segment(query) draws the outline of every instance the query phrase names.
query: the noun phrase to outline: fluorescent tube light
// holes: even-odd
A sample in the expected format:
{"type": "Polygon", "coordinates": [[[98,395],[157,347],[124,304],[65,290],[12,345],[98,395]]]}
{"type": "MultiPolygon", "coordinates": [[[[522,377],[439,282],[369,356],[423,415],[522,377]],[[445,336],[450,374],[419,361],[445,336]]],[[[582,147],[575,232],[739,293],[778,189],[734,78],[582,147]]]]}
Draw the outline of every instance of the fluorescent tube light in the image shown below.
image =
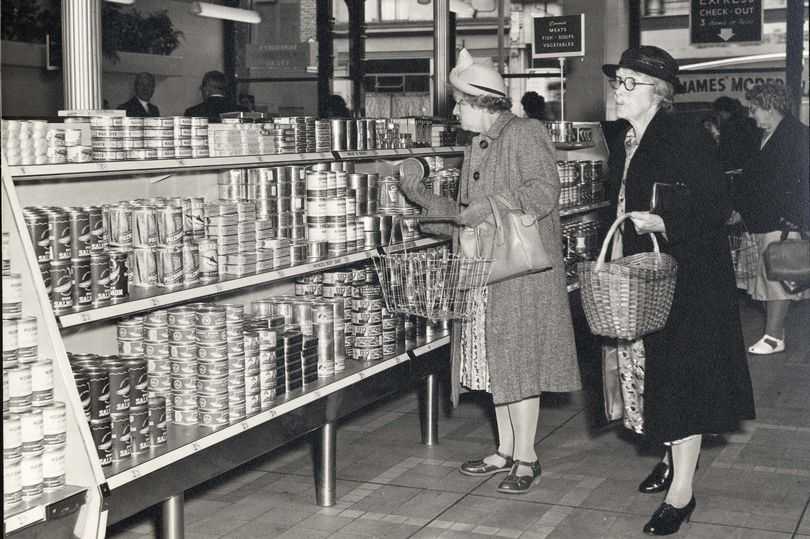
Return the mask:
{"type": "Polygon", "coordinates": [[[261,22],[261,16],[257,11],[238,8],[234,8],[206,2],[199,2],[195,1],[191,3],[190,12],[198,16],[224,20],[228,20],[253,24],[257,24],[261,22]]]}
{"type": "Polygon", "coordinates": [[[787,57],[785,53],[766,53],[764,54],[752,55],[700,62],[692,64],[680,66],[679,71],[688,71],[705,69],[721,67],[732,66],[739,64],[763,62],[778,60],[783,60],[787,57]]]}
{"type": "Polygon", "coordinates": [[[110,3],[120,4],[127,5],[131,5],[135,4],[135,0],[104,0],[110,3]]]}

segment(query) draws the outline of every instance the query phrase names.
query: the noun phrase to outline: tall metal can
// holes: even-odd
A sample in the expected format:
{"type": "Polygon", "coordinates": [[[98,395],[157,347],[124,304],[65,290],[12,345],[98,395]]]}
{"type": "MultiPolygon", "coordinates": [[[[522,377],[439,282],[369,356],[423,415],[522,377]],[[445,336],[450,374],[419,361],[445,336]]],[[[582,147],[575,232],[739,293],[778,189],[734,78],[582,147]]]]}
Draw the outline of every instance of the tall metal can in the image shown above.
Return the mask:
{"type": "Polygon", "coordinates": [[[69,260],[72,256],[70,220],[68,214],[60,209],[48,210],[48,224],[50,233],[51,255],[53,260],[69,260]]]}
{"type": "Polygon", "coordinates": [[[96,206],[88,206],[81,208],[87,213],[89,221],[90,241],[90,252],[98,252],[103,251],[105,247],[104,228],[104,223],[103,214],[101,208],[96,206]]]}
{"type": "Polygon", "coordinates": [[[119,301],[128,297],[129,281],[129,267],[130,251],[113,250],[108,253],[109,257],[109,275],[108,282],[109,298],[113,301],[119,301]]]}
{"type": "Polygon", "coordinates": [[[53,260],[50,264],[51,298],[54,312],[58,314],[63,313],[69,310],[73,307],[73,279],[69,260],[53,260]]]}
{"type": "Polygon", "coordinates": [[[183,242],[182,258],[183,268],[183,282],[186,284],[198,283],[200,279],[199,256],[199,248],[196,241],[188,237],[186,237],[183,242]]]}
{"type": "Polygon", "coordinates": [[[167,245],[181,243],[183,238],[184,233],[183,224],[184,220],[182,207],[170,206],[160,206],[156,208],[157,227],[158,244],[167,245]]]}
{"type": "Polygon", "coordinates": [[[138,205],[132,207],[132,243],[134,247],[153,247],[158,244],[157,221],[154,207],[149,205],[138,205]]]}
{"type": "Polygon", "coordinates": [[[157,259],[156,263],[157,273],[157,284],[162,287],[171,288],[182,286],[184,278],[183,271],[183,247],[181,244],[173,243],[174,244],[160,245],[156,248],[157,259]]]}
{"type": "Polygon", "coordinates": [[[90,305],[93,300],[91,261],[91,256],[83,256],[79,257],[71,258],[71,269],[73,276],[74,284],[72,288],[73,296],[73,304],[74,308],[79,308],[90,305]]]}
{"type": "Polygon", "coordinates": [[[106,219],[106,228],[107,242],[110,247],[124,248],[128,249],[132,248],[132,214],[130,206],[125,203],[120,203],[115,205],[105,206],[107,210],[106,219]]]}
{"type": "Polygon", "coordinates": [[[70,226],[71,257],[82,257],[90,255],[92,242],[90,226],[90,218],[88,213],[80,208],[68,208],[68,215],[70,226]]]}
{"type": "Polygon", "coordinates": [[[92,254],[90,258],[91,281],[92,301],[93,305],[103,305],[110,301],[110,255],[104,252],[92,254]]]}

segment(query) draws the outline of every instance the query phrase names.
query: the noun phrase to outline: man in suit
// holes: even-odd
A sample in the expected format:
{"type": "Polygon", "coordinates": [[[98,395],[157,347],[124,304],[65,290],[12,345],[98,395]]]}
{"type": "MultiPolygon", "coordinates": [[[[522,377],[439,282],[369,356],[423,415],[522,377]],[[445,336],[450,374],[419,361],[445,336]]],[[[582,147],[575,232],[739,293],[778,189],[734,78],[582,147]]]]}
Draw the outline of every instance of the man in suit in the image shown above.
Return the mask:
{"type": "Polygon", "coordinates": [[[225,76],[222,72],[216,71],[210,71],[205,74],[200,88],[203,98],[203,102],[186,109],[184,115],[188,117],[204,117],[208,118],[210,122],[219,122],[221,113],[240,111],[245,111],[245,109],[228,99],[225,95],[226,81],[225,76]]]}
{"type": "Polygon", "coordinates": [[[149,102],[154,93],[155,85],[155,80],[153,75],[146,72],[136,74],[134,85],[135,95],[128,101],[118,106],[117,108],[125,110],[127,116],[134,117],[154,117],[161,116],[158,107],[149,102]]]}

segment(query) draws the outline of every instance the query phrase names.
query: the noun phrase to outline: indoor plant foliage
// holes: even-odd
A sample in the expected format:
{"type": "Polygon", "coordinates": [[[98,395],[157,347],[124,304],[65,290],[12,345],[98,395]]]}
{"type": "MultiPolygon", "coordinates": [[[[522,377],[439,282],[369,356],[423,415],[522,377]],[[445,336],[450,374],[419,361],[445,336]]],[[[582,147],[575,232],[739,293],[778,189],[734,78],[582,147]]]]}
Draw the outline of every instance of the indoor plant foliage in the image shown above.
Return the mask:
{"type": "MultiPolygon", "coordinates": [[[[179,46],[183,33],[175,28],[165,9],[145,14],[134,8],[126,8],[104,2],[102,16],[102,49],[104,56],[117,61],[118,57],[117,52],[131,52],[161,55],[169,55],[179,46]]],[[[2,0],[2,40],[45,43],[45,35],[50,35],[53,42],[61,42],[61,13],[59,0],[51,0],[42,5],[30,0],[2,0]]]]}

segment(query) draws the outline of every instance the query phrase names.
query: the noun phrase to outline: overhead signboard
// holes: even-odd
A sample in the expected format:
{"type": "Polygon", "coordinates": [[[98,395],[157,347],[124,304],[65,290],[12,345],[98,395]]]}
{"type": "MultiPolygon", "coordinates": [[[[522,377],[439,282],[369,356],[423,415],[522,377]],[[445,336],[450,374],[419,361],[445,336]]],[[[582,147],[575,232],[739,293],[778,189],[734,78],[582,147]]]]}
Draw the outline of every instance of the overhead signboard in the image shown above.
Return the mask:
{"type": "MultiPolygon", "coordinates": [[[[676,102],[712,102],[720,96],[725,96],[738,99],[743,103],[745,99],[745,92],[755,85],[770,82],[785,84],[785,74],[783,69],[764,69],[762,70],[737,70],[697,72],[680,72],[678,76],[680,82],[676,96],[676,102]]],[[[803,86],[803,94],[807,96],[807,87],[803,86]]]]}
{"type": "Polygon", "coordinates": [[[690,0],[690,43],[695,44],[713,44],[749,42],[761,42],[763,33],[763,0],[690,0]]]}
{"type": "Polygon", "coordinates": [[[584,14],[573,15],[552,17],[535,17],[533,26],[534,34],[532,52],[532,58],[556,58],[576,56],[585,56],[585,38],[584,34],[585,22],[584,14]]]}

